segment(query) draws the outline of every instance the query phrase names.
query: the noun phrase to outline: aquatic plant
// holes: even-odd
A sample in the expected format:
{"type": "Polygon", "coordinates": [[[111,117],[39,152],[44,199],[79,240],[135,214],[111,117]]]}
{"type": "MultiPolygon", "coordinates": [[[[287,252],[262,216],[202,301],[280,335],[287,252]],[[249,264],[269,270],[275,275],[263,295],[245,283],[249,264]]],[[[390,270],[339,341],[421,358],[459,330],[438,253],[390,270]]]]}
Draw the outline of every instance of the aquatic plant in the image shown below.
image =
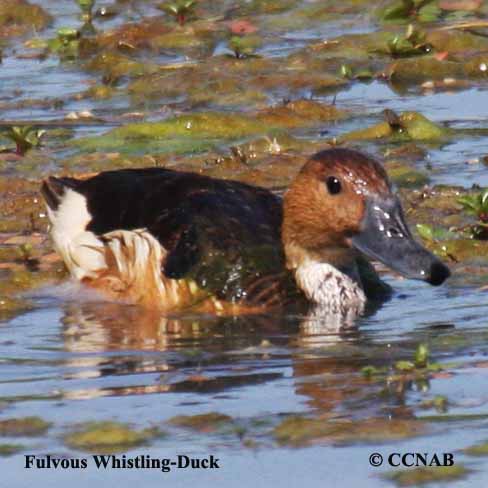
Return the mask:
{"type": "Polygon", "coordinates": [[[0,436],[15,437],[33,437],[40,436],[46,433],[52,424],[37,416],[27,416],[29,417],[15,418],[8,418],[0,421],[0,436]]]}
{"type": "Polygon", "coordinates": [[[467,214],[473,216],[479,220],[477,222],[469,226],[469,229],[473,238],[484,239],[488,239],[488,189],[485,189],[484,191],[478,194],[465,196],[458,198],[457,201],[462,207],[467,214]]]}
{"type": "Polygon", "coordinates": [[[441,16],[442,11],[438,6],[436,0],[397,0],[385,8],[380,10],[380,16],[383,21],[396,22],[405,22],[413,20],[417,20],[423,22],[434,22],[441,16]]]}
{"type": "Polygon", "coordinates": [[[229,33],[228,46],[233,53],[236,59],[242,59],[248,57],[252,57],[256,56],[255,51],[261,44],[261,39],[258,35],[253,35],[257,30],[256,26],[247,20],[235,20],[228,24],[229,33]]]}
{"type": "Polygon", "coordinates": [[[350,65],[342,64],[339,73],[343,78],[350,80],[357,80],[366,81],[374,79],[374,74],[368,69],[353,70],[350,65]]]}
{"type": "Polygon", "coordinates": [[[77,59],[79,52],[81,33],[79,29],[73,28],[61,28],[57,30],[57,37],[48,41],[49,50],[57,54],[62,60],[77,59]]]}
{"type": "Polygon", "coordinates": [[[413,24],[409,24],[407,28],[404,36],[400,35],[395,35],[392,39],[388,41],[387,46],[389,53],[394,57],[405,57],[425,54],[432,51],[432,46],[428,43],[426,41],[427,36],[425,32],[413,26],[413,24]]]}
{"type": "Polygon", "coordinates": [[[396,362],[394,366],[397,371],[405,372],[410,371],[426,369],[437,369],[437,365],[430,365],[429,361],[429,357],[430,353],[427,345],[423,343],[418,345],[416,350],[413,356],[413,361],[405,360],[400,360],[396,362]],[[433,368],[428,367],[433,366],[433,368]]]}
{"type": "Polygon", "coordinates": [[[445,229],[438,227],[434,227],[428,224],[417,224],[416,229],[419,236],[424,240],[428,242],[432,243],[449,239],[453,239],[457,237],[457,235],[454,231],[454,229],[445,229]]]}
{"type": "Polygon", "coordinates": [[[82,20],[87,23],[92,21],[93,17],[93,9],[95,2],[95,0],[77,0],[77,4],[78,4],[82,12],[82,20]]]}
{"type": "Polygon", "coordinates": [[[39,265],[39,260],[33,257],[33,246],[29,243],[22,243],[17,248],[17,253],[19,256],[19,261],[24,264],[27,269],[31,271],[37,270],[39,265]]]}
{"type": "Polygon", "coordinates": [[[243,59],[248,57],[252,57],[256,56],[255,52],[260,45],[261,41],[259,37],[255,36],[239,35],[234,35],[230,37],[228,44],[229,49],[232,51],[236,59],[243,59]]]}
{"type": "Polygon", "coordinates": [[[74,28],[61,28],[57,30],[57,36],[58,40],[62,43],[62,45],[66,46],[73,41],[79,38],[80,34],[78,30],[74,28]]]}
{"type": "Polygon", "coordinates": [[[24,446],[19,444],[0,444],[0,457],[6,457],[14,455],[23,450],[24,450],[24,446]]]}
{"type": "Polygon", "coordinates": [[[415,352],[414,357],[414,362],[416,367],[419,368],[423,368],[427,367],[430,353],[427,345],[423,343],[419,344],[415,352]]]}
{"type": "Polygon", "coordinates": [[[41,140],[46,131],[44,130],[38,130],[31,126],[13,126],[1,132],[2,136],[12,141],[16,144],[16,148],[15,152],[17,155],[24,156],[28,150],[34,147],[39,147],[41,144],[41,140]]]}
{"type": "Polygon", "coordinates": [[[167,2],[157,7],[162,10],[176,19],[176,20],[180,26],[183,26],[191,15],[193,14],[197,1],[195,0],[176,0],[171,2],[167,2]]]}
{"type": "Polygon", "coordinates": [[[465,479],[472,471],[461,464],[457,464],[454,466],[437,466],[417,467],[406,469],[396,470],[382,474],[383,478],[393,481],[396,485],[401,487],[410,486],[422,486],[428,483],[444,484],[445,483],[465,479]]]}
{"type": "Polygon", "coordinates": [[[162,432],[155,428],[149,428],[138,431],[123,423],[108,421],[99,421],[95,422],[89,422],[79,425],[75,430],[64,437],[64,441],[70,448],[91,452],[111,453],[124,452],[132,448],[143,445],[155,437],[162,436],[162,432]]]}

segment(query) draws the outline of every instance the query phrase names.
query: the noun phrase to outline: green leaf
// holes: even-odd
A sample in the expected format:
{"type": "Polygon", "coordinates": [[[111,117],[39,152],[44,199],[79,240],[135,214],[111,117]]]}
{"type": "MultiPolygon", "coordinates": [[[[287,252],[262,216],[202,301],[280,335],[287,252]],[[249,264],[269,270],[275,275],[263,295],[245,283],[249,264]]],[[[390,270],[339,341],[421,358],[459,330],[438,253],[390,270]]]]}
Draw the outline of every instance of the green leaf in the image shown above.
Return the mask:
{"type": "Polygon", "coordinates": [[[353,77],[352,69],[347,65],[343,64],[340,69],[340,73],[342,77],[348,79],[352,79],[353,77]]]}
{"type": "Polygon", "coordinates": [[[404,20],[409,17],[410,12],[414,9],[414,4],[412,0],[402,0],[396,2],[390,6],[384,9],[381,16],[383,20],[388,21],[393,21],[404,20]]]}
{"type": "Polygon", "coordinates": [[[417,224],[416,227],[419,236],[425,240],[430,241],[434,241],[434,232],[432,226],[425,224],[417,224]]]}
{"type": "Polygon", "coordinates": [[[161,6],[161,9],[171,15],[175,15],[174,16],[178,15],[178,9],[176,5],[172,4],[173,5],[165,5],[161,6]]]}
{"type": "Polygon", "coordinates": [[[488,189],[486,189],[483,193],[481,197],[481,202],[484,206],[485,204],[488,200],[488,189]]]}
{"type": "Polygon", "coordinates": [[[414,358],[415,366],[419,368],[423,368],[427,366],[430,353],[428,346],[425,344],[419,344],[415,353],[414,358]]]}
{"type": "Polygon", "coordinates": [[[437,21],[440,17],[442,13],[441,9],[437,5],[433,4],[428,4],[420,9],[418,15],[418,19],[422,22],[433,22],[437,21]]]}
{"type": "Polygon", "coordinates": [[[412,371],[415,369],[415,365],[413,362],[405,360],[400,360],[395,363],[394,368],[399,371],[405,372],[412,371]]]}

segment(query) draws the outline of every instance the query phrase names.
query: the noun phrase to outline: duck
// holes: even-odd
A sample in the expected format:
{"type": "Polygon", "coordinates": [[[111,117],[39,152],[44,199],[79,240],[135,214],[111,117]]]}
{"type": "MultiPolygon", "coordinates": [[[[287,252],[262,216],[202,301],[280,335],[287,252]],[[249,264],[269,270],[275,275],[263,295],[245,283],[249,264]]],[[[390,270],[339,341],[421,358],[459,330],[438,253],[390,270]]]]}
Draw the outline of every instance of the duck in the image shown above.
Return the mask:
{"type": "Polygon", "coordinates": [[[441,285],[450,275],[449,268],[437,257],[414,239],[405,219],[401,203],[383,166],[373,157],[354,149],[330,148],[314,154],[302,167],[283,196],[262,187],[164,168],[125,169],[106,171],[84,178],[50,176],[42,182],[41,191],[46,203],[52,241],[74,280],[101,293],[107,299],[138,305],[166,314],[192,312],[225,316],[262,313],[299,303],[317,307],[324,313],[362,315],[369,302],[390,292],[391,288],[381,280],[370,261],[378,261],[407,278],[422,280],[434,286],[441,285]]]}

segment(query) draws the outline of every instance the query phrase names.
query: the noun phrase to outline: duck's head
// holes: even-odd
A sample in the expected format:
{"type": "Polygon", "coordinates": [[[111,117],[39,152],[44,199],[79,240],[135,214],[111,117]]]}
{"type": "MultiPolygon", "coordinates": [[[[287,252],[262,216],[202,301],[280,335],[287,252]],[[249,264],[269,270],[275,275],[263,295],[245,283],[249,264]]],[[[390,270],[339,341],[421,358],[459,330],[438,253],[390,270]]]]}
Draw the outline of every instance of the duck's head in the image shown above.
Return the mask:
{"type": "Polygon", "coordinates": [[[440,285],[450,276],[449,268],[414,239],[405,221],[399,197],[394,194],[385,170],[377,161],[357,151],[337,148],[322,151],[313,156],[303,167],[285,195],[284,202],[283,239],[288,266],[293,269],[310,262],[323,262],[331,264],[340,269],[346,269],[354,262],[358,252],[383,263],[392,269],[409,278],[424,280],[433,285],[440,285]]]}

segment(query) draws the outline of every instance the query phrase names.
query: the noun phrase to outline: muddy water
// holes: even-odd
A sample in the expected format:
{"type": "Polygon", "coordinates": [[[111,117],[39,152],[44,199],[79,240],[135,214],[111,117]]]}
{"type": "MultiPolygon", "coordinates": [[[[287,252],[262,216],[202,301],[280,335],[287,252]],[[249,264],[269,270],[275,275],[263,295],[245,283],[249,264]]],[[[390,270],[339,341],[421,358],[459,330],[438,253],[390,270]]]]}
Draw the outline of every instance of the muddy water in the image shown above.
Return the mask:
{"type": "MultiPolygon", "coordinates": [[[[246,486],[390,486],[392,482],[381,477],[390,467],[372,468],[368,461],[370,454],[400,452],[453,453],[457,465],[467,470],[454,486],[487,486],[488,472],[483,457],[470,456],[462,449],[488,441],[487,338],[488,299],[476,280],[466,270],[438,289],[386,275],[386,279],[395,289],[395,296],[373,315],[359,320],[355,327],[339,331],[325,321],[277,315],[239,319],[219,319],[197,316],[166,318],[125,306],[94,301],[63,284],[28,292],[32,309],[0,324],[0,420],[36,416],[51,424],[47,430],[31,437],[10,431],[1,437],[0,445],[16,445],[18,452],[1,458],[0,487],[70,486],[80,487],[101,481],[127,486],[143,480],[144,486],[246,486]],[[156,470],[110,470],[101,474],[91,462],[87,470],[24,470],[24,454],[88,458],[101,448],[75,446],[67,440],[70,433],[86,423],[111,421],[129,426],[134,432],[157,427],[159,433],[134,446],[117,447],[128,456],[143,454],[159,459],[183,454],[200,457],[212,454],[220,459],[220,470],[175,470],[167,474],[156,470]],[[419,344],[429,345],[431,368],[404,372],[394,368],[398,361],[411,361],[419,344]],[[226,417],[210,416],[199,424],[192,416],[214,412],[226,417]],[[321,432],[316,426],[334,424],[338,430],[321,432]],[[189,415],[184,426],[173,419],[189,415]],[[320,423],[307,428],[307,418],[320,423]],[[378,371],[371,376],[364,372],[373,367],[378,371]],[[290,419],[300,420],[290,427],[290,419]]],[[[457,185],[466,188],[488,185],[487,172],[479,157],[488,154],[488,139],[474,130],[488,128],[488,89],[481,84],[459,91],[428,92],[416,88],[398,92],[382,81],[350,84],[332,94],[316,94],[304,87],[293,95],[331,103],[355,115],[337,123],[291,131],[301,141],[320,142],[382,120],[382,109],[419,111],[434,122],[450,128],[472,130],[448,141],[427,146],[427,156],[412,166],[428,173],[431,184],[457,185]]],[[[99,134],[125,121],[120,115],[140,110],[149,121],[166,117],[161,102],[137,102],[126,91],[128,81],[123,80],[115,97],[99,100],[75,96],[99,81],[100,76],[81,69],[79,63],[62,63],[53,55],[42,61],[20,57],[26,48],[18,40],[5,49],[5,58],[0,68],[1,120],[46,123],[48,128],[63,126],[69,112],[92,111],[95,119],[74,124],[72,137],[99,134]],[[40,103],[19,104],[34,99],[40,103]]],[[[298,20],[294,28],[281,12],[257,14],[256,21],[269,26],[275,15],[284,24],[257,50],[264,58],[283,58],[327,37],[375,31],[378,27],[369,13],[352,8],[321,23],[298,20]]],[[[70,166],[63,162],[77,151],[64,145],[45,148],[49,162],[40,167],[9,166],[4,174],[34,179],[44,173],[70,166]]],[[[76,2],[38,2],[55,17],[52,26],[38,35],[44,40],[53,37],[58,27],[79,26],[76,2]]],[[[129,2],[119,16],[97,27],[109,30],[128,21],[159,14],[153,2],[129,2]]],[[[174,52],[157,52],[158,63],[191,62],[195,61],[174,52]]],[[[172,100],[169,111],[200,110],[186,101],[172,100]]],[[[215,44],[214,58],[226,52],[224,43],[215,44]]],[[[364,148],[377,153],[377,142],[364,142],[364,148]]],[[[268,102],[278,100],[277,92],[268,93],[268,102]]],[[[151,60],[151,55],[143,52],[138,59],[151,60]]],[[[299,8],[315,2],[297,2],[299,8]]]]}

